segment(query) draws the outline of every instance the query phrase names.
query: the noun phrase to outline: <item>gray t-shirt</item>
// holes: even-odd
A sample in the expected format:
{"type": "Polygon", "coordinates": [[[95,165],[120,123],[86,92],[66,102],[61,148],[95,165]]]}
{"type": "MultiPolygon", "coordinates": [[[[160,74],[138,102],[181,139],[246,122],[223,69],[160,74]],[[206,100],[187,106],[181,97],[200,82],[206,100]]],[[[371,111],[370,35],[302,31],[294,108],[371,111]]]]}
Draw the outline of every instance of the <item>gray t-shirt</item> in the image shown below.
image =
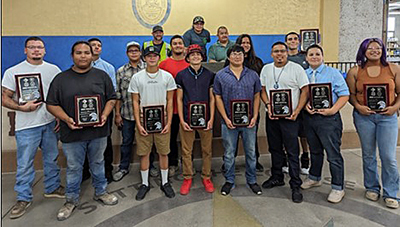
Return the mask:
{"type": "Polygon", "coordinates": [[[290,55],[288,56],[288,60],[296,63],[302,66],[304,70],[309,68],[309,65],[307,61],[306,60],[306,53],[304,52],[299,52],[298,54],[294,55],[290,55]]]}

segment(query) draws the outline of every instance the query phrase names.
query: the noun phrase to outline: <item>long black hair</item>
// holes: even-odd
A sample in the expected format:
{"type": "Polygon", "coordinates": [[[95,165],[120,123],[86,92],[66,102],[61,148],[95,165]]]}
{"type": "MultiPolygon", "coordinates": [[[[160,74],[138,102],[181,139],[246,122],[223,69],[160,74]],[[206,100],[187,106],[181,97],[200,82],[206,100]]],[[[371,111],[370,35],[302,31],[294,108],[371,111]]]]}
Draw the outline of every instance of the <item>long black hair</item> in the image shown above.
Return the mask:
{"type": "Polygon", "coordinates": [[[250,42],[250,50],[246,53],[245,54],[245,58],[244,65],[249,68],[255,71],[256,71],[259,75],[261,71],[263,66],[263,63],[261,59],[257,57],[254,49],[252,40],[249,34],[241,34],[236,40],[236,44],[237,44],[241,45],[243,38],[248,38],[250,42]]]}

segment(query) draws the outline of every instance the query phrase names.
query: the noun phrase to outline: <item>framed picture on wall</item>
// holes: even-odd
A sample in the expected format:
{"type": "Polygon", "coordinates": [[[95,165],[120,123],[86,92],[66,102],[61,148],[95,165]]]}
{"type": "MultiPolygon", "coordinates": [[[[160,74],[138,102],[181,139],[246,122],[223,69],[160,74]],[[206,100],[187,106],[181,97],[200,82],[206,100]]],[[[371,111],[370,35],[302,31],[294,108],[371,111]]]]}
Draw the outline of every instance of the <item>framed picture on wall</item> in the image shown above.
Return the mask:
{"type": "Polygon", "coordinates": [[[319,42],[319,29],[301,29],[300,32],[301,45],[301,49],[302,51],[306,51],[307,48],[312,45],[320,43],[319,42]]]}

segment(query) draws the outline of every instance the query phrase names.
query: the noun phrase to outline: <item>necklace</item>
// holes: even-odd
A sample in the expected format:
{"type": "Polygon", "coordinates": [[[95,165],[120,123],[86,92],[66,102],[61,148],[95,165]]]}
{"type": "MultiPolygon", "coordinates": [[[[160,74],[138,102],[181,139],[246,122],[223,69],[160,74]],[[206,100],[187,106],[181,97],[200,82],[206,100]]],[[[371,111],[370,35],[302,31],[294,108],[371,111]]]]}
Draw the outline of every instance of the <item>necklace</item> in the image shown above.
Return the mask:
{"type": "Polygon", "coordinates": [[[201,67],[198,74],[195,74],[195,72],[192,72],[192,68],[190,67],[189,66],[189,71],[195,78],[196,80],[197,78],[201,73],[202,75],[203,69],[203,67],[201,67]]]}
{"type": "Polygon", "coordinates": [[[160,70],[158,70],[156,74],[154,75],[156,76],[151,76],[146,70],[146,75],[151,79],[155,79],[159,74],[160,70]]]}
{"type": "Polygon", "coordinates": [[[274,67],[273,70],[274,81],[275,83],[273,87],[275,88],[273,89],[277,89],[279,88],[279,84],[278,83],[283,71],[284,71],[285,67],[286,66],[284,66],[279,74],[277,79],[276,80],[275,69],[277,67],[273,66],[274,67]]]}

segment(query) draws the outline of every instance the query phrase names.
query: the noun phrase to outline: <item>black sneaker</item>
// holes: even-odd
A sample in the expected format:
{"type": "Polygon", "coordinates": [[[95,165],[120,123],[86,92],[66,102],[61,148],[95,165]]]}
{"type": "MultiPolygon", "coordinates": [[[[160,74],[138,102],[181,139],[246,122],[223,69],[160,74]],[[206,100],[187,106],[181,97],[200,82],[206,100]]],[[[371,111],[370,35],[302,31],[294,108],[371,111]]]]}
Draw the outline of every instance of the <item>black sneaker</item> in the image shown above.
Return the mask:
{"type": "Polygon", "coordinates": [[[257,160],[256,165],[256,171],[259,172],[263,172],[264,170],[264,168],[257,160]]]}
{"type": "Polygon", "coordinates": [[[301,192],[300,188],[295,188],[293,189],[292,190],[292,201],[295,203],[301,203],[303,200],[303,196],[301,192]]]}
{"type": "Polygon", "coordinates": [[[166,184],[160,186],[160,188],[165,194],[168,198],[172,198],[175,197],[175,193],[172,187],[168,181],[167,183],[164,183],[166,184]]]}
{"type": "Polygon", "coordinates": [[[222,186],[221,190],[221,194],[225,196],[229,194],[230,194],[230,192],[233,188],[234,190],[235,185],[232,183],[227,182],[222,186]]]}
{"type": "Polygon", "coordinates": [[[283,180],[279,180],[271,176],[268,180],[265,181],[262,185],[263,188],[272,188],[277,186],[281,186],[285,185],[285,182],[283,180]]]}
{"type": "Polygon", "coordinates": [[[150,189],[150,187],[143,184],[139,187],[139,189],[136,195],[136,200],[139,201],[145,198],[145,197],[147,193],[150,189]]]}
{"type": "Polygon", "coordinates": [[[262,193],[261,187],[256,183],[252,184],[247,184],[247,185],[251,191],[257,195],[261,195],[262,193]]]}

